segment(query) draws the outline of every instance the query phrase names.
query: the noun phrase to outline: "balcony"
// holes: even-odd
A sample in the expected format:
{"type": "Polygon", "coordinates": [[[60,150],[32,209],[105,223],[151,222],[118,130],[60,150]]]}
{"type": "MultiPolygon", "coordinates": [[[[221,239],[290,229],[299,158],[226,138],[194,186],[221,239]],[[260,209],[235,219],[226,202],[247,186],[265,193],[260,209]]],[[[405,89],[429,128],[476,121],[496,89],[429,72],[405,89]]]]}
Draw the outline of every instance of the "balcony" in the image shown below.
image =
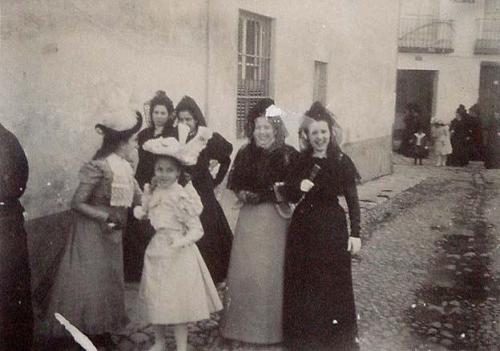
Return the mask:
{"type": "Polygon", "coordinates": [[[454,34],[453,21],[437,19],[430,16],[413,16],[409,17],[401,17],[400,24],[398,42],[398,46],[399,52],[408,53],[431,53],[444,54],[453,52],[453,42],[454,34]]]}
{"type": "Polygon", "coordinates": [[[476,23],[478,36],[476,42],[474,52],[476,54],[500,54],[500,19],[493,18],[489,19],[483,18],[482,19],[478,19],[476,23]]]}

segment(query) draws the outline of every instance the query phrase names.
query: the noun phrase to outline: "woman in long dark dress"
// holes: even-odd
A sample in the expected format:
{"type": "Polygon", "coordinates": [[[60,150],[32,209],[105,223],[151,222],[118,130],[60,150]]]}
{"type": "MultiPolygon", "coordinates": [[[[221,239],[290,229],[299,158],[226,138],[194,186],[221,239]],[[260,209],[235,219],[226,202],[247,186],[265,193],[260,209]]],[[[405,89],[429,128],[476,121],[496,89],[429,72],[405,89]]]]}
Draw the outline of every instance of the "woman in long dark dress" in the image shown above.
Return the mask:
{"type": "Polygon", "coordinates": [[[308,148],[303,152],[286,181],[286,193],[290,200],[299,203],[294,212],[288,234],[285,261],[283,328],[285,343],[292,350],[357,350],[357,328],[351,269],[351,252],[356,253],[360,248],[360,212],[356,187],[357,170],[351,159],[339,149],[332,136],[332,118],[319,103],[315,103],[306,114],[311,119],[305,129],[308,148]],[[345,213],[338,201],[338,196],[345,196],[349,211],[351,232],[349,236],[345,213]],[[315,164],[321,168],[313,180],[308,179],[315,164]]]}
{"type": "Polygon", "coordinates": [[[456,166],[461,167],[466,166],[469,162],[469,144],[471,137],[471,132],[467,123],[466,122],[466,115],[467,113],[464,106],[460,105],[456,112],[455,118],[452,121],[450,125],[450,132],[451,136],[452,154],[448,156],[447,165],[450,166],[456,166]]]}
{"type": "MultiPolygon", "coordinates": [[[[168,135],[173,127],[173,114],[174,110],[173,103],[164,91],[158,91],[149,103],[149,118],[147,119],[148,127],[142,130],[138,135],[138,162],[135,176],[142,190],[145,183],[150,183],[154,170],[155,155],[147,151],[143,150],[142,145],[148,140],[168,135]]],[[[123,243],[124,255],[124,268],[125,280],[137,282],[140,280],[143,267],[143,260],[145,251],[150,239],[154,235],[154,230],[148,221],[138,221],[129,210],[127,226],[124,235],[123,243]]]]}
{"type": "Polygon", "coordinates": [[[494,112],[494,115],[489,124],[487,131],[487,142],[485,162],[485,167],[488,169],[500,169],[500,112],[494,112]]]}
{"type": "MultiPolygon", "coordinates": [[[[232,145],[221,134],[209,132],[206,126],[206,122],[200,109],[194,100],[188,96],[184,96],[175,108],[178,123],[182,123],[190,128],[186,141],[188,143],[198,137],[203,137],[207,130],[209,139],[193,164],[186,167],[185,171],[199,195],[204,207],[200,217],[204,232],[204,236],[196,243],[215,283],[221,283],[225,281],[228,268],[233,235],[224,213],[215,195],[214,189],[223,181],[231,162],[232,145]],[[220,165],[217,174],[213,178],[210,172],[210,163],[213,159],[220,165]]],[[[171,135],[179,139],[179,128],[171,129],[171,135]]]]}
{"type": "Polygon", "coordinates": [[[31,350],[33,331],[33,316],[31,295],[29,255],[27,243],[27,236],[24,226],[23,208],[19,200],[25,191],[29,172],[28,162],[22,147],[14,134],[9,131],[0,122],[0,350],[31,350]]]}
{"type": "Polygon", "coordinates": [[[281,215],[277,208],[278,199],[272,187],[278,182],[283,182],[298,153],[294,148],[285,144],[285,128],[279,115],[265,116],[272,105],[268,109],[261,107],[270,102],[264,100],[256,109],[249,114],[247,133],[250,141],[239,150],[229,176],[228,187],[234,192],[243,205],[240,210],[235,230],[235,238],[231,256],[225,299],[225,309],[220,332],[224,338],[248,343],[265,344],[273,344],[282,342],[283,265],[286,234],[290,219],[281,215]]]}

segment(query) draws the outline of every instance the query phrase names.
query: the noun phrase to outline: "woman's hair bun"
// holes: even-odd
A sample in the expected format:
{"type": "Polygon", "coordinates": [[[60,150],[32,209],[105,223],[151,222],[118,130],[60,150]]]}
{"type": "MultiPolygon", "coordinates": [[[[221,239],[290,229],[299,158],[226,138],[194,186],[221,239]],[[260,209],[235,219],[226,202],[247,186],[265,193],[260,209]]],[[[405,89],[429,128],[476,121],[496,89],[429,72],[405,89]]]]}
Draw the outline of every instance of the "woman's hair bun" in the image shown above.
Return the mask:
{"type": "Polygon", "coordinates": [[[324,117],[328,116],[328,112],[327,112],[325,107],[318,101],[315,101],[311,106],[309,110],[306,113],[307,116],[314,118],[324,117]]]}
{"type": "Polygon", "coordinates": [[[161,90],[159,90],[155,93],[155,97],[165,97],[167,96],[165,91],[161,90]]]}

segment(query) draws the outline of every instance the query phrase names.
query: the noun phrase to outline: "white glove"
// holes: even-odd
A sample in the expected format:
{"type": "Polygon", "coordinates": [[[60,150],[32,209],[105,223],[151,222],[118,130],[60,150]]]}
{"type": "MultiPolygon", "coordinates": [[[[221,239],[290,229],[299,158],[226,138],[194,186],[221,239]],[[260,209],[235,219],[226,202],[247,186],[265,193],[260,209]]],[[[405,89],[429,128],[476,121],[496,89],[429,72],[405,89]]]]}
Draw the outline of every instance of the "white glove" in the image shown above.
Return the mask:
{"type": "Polygon", "coordinates": [[[310,191],[310,190],[314,185],[314,184],[311,180],[307,179],[305,179],[301,181],[300,188],[301,191],[306,192],[310,191]]]}
{"type": "Polygon", "coordinates": [[[135,206],[133,210],[133,214],[136,219],[140,220],[144,219],[147,215],[147,214],[142,206],[135,206]]]}
{"type": "Polygon", "coordinates": [[[360,251],[361,247],[361,239],[356,237],[349,237],[348,240],[348,244],[347,251],[348,251],[352,254],[356,254],[360,251]]]}

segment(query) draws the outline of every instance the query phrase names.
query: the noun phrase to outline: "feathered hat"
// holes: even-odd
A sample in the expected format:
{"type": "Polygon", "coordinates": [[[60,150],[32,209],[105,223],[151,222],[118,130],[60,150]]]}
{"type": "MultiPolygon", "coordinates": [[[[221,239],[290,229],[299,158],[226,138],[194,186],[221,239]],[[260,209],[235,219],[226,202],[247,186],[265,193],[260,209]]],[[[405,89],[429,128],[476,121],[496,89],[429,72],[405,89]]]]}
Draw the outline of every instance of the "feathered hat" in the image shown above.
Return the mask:
{"type": "Polygon", "coordinates": [[[178,124],[179,140],[173,137],[162,137],[148,140],[143,144],[142,149],[158,156],[167,156],[175,159],[183,165],[187,165],[188,166],[196,164],[199,154],[205,147],[212,135],[212,133],[207,127],[199,127],[198,132],[194,138],[188,142],[186,142],[190,130],[189,127],[183,124],[178,124]]]}
{"type": "Polygon", "coordinates": [[[132,124],[131,119],[127,118],[121,114],[114,112],[109,113],[102,122],[95,125],[95,128],[98,133],[104,136],[104,138],[118,141],[119,140],[127,140],[134,134],[138,132],[141,128],[143,120],[142,114],[138,111],[135,111],[136,116],[135,123],[136,124],[132,124]]]}

